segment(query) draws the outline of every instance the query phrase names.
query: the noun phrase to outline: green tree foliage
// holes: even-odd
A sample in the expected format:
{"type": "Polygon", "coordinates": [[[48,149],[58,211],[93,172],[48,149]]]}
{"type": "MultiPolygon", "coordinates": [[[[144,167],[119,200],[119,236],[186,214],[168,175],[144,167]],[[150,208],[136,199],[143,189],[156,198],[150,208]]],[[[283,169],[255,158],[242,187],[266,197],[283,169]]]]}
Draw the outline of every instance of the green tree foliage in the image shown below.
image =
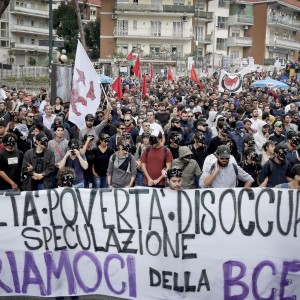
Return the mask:
{"type": "Polygon", "coordinates": [[[79,32],[75,9],[71,5],[67,5],[62,2],[57,10],[53,10],[53,27],[56,31],[57,35],[62,38],[65,42],[65,49],[69,58],[74,58],[76,53],[77,42],[78,36],[78,32],[79,32]]]}
{"type": "Polygon", "coordinates": [[[84,29],[85,33],[86,45],[88,49],[88,54],[91,60],[94,61],[98,60],[98,59],[100,55],[100,20],[98,19],[95,21],[89,22],[85,25],[84,29]]]}
{"type": "Polygon", "coordinates": [[[0,0],[0,18],[9,4],[11,2],[9,1],[11,0],[0,0]]]}

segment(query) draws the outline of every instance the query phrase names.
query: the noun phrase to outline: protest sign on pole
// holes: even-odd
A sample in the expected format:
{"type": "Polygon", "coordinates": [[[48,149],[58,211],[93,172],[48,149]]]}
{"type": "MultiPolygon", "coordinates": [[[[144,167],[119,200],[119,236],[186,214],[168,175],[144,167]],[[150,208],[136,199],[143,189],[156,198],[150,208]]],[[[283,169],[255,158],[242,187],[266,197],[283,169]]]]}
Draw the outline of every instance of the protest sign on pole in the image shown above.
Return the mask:
{"type": "Polygon", "coordinates": [[[52,297],[60,296],[98,294],[130,299],[154,300],[159,299],[215,300],[220,299],[296,299],[300,294],[300,249],[299,236],[300,232],[299,191],[274,189],[215,189],[175,191],[149,188],[123,189],[82,189],[60,188],[55,190],[2,194],[0,216],[0,296],[25,295],[52,297]]]}

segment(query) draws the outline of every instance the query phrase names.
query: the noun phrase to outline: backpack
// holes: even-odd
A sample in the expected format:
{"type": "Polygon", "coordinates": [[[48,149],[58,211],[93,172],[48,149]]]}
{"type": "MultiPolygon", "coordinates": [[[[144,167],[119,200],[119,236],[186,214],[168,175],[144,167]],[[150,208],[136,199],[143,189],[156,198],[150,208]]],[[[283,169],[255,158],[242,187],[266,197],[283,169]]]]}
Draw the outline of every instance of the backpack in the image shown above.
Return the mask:
{"type": "MultiPolygon", "coordinates": [[[[131,169],[131,155],[132,157],[131,153],[119,167],[125,164],[127,166],[124,168],[125,167],[119,168],[125,171],[128,169],[128,162],[130,165],[130,171],[131,169]]],[[[114,153],[113,152],[112,159],[113,166],[115,161],[116,159],[116,155],[118,154],[114,153]]]]}
{"type": "MultiPolygon", "coordinates": [[[[166,146],[162,146],[164,147],[164,167],[166,166],[167,152],[168,148],[166,146]]],[[[146,158],[147,158],[151,148],[151,146],[147,146],[146,151],[146,158]]]]}

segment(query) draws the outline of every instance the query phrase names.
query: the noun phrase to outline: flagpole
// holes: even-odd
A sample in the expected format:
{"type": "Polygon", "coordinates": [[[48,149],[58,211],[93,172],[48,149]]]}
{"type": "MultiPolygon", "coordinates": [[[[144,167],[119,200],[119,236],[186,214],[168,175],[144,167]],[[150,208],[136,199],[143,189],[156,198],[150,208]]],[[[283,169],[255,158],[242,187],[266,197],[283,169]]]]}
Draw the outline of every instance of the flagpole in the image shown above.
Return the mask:
{"type": "Polygon", "coordinates": [[[121,66],[123,66],[123,64],[125,61],[126,59],[127,61],[127,56],[121,63],[117,69],[117,72],[116,70],[114,74],[113,75],[113,79],[115,77],[116,73],[117,73],[121,66]]]}
{"type": "Polygon", "coordinates": [[[105,96],[105,99],[108,100],[108,98],[107,94],[106,94],[103,86],[101,82],[100,81],[100,86],[105,96]]]}

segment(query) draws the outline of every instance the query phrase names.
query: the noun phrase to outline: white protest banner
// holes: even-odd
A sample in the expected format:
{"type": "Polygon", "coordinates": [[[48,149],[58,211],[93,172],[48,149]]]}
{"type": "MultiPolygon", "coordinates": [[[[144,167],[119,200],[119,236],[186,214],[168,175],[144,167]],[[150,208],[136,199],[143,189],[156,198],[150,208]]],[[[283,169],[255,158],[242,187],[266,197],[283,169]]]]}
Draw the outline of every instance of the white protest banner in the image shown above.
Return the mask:
{"type": "Polygon", "coordinates": [[[86,114],[95,114],[101,100],[101,90],[99,82],[98,76],[87,54],[79,40],[78,39],[73,75],[72,88],[70,101],[69,120],[75,124],[80,129],[86,128],[85,119],[86,114]]]}
{"type": "Polygon", "coordinates": [[[128,299],[192,299],[218,300],[269,299],[297,299],[300,294],[300,207],[299,191],[274,189],[213,189],[174,191],[164,189],[81,189],[61,188],[55,190],[1,194],[0,227],[0,296],[21,295],[26,295],[51,297],[73,295],[101,294],[128,299]]]}

